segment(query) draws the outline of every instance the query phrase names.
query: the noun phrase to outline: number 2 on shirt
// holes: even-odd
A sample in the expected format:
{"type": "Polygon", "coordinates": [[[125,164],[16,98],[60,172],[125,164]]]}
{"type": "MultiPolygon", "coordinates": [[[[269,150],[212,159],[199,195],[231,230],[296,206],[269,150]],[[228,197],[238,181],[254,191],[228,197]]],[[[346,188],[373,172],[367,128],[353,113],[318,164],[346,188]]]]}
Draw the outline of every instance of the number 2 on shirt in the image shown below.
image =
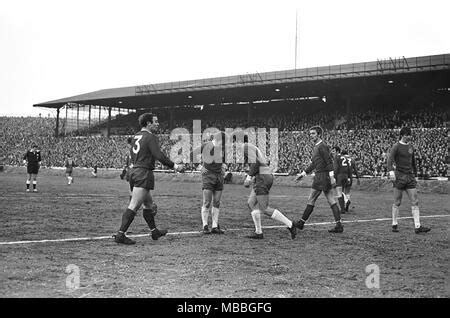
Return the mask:
{"type": "Polygon", "coordinates": [[[133,153],[137,154],[140,150],[140,143],[139,143],[143,136],[144,135],[138,135],[133,137],[135,138],[133,139],[136,139],[135,143],[135,147],[133,147],[133,153]]]}

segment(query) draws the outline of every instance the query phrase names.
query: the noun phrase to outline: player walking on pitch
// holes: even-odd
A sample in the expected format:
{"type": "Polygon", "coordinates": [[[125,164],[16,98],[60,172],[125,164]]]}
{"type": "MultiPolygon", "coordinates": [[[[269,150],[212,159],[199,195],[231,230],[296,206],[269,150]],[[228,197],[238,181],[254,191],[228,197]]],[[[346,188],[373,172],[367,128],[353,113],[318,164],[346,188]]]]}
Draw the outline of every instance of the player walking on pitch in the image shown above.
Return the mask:
{"type": "Polygon", "coordinates": [[[334,175],[336,179],[335,189],[336,193],[336,197],[339,204],[341,214],[346,214],[345,202],[344,198],[343,191],[348,185],[350,181],[351,173],[351,168],[347,159],[344,155],[341,154],[341,150],[339,146],[333,146],[332,151],[333,157],[334,175]]]}
{"type": "Polygon", "coordinates": [[[299,229],[303,229],[305,224],[312,212],[316,201],[323,191],[332,210],[336,225],[334,228],[329,230],[330,233],[339,233],[343,232],[343,226],[341,222],[341,218],[339,209],[334,198],[334,192],[331,185],[335,183],[334,177],[333,164],[329,148],[321,138],[323,134],[322,128],[318,126],[313,126],[309,131],[310,136],[315,145],[313,150],[312,159],[312,163],[301,173],[297,179],[298,180],[314,170],[316,170],[307,204],[302,217],[296,224],[299,229]]]}
{"type": "Polygon", "coordinates": [[[26,183],[26,191],[30,193],[30,187],[31,179],[33,179],[33,192],[37,192],[37,176],[39,171],[41,159],[41,154],[36,144],[33,144],[31,150],[28,150],[23,157],[23,163],[28,165],[27,166],[27,171],[28,177],[26,183]]]}
{"type": "Polygon", "coordinates": [[[154,218],[157,213],[157,206],[153,201],[150,191],[154,189],[154,176],[153,171],[155,167],[155,160],[159,161],[163,164],[179,172],[183,171],[185,166],[176,164],[169,159],[166,155],[161,152],[158,139],[154,133],[158,130],[159,125],[157,116],[151,113],[143,113],[138,120],[142,129],[134,137],[134,145],[132,149],[132,159],[133,167],[130,172],[130,187],[132,187],[132,197],[126,210],[123,214],[120,228],[115,236],[115,242],[123,244],[135,244],[136,242],[125,235],[135,216],[140,207],[143,206],[143,216],[151,231],[151,236],[153,240],[157,240],[158,238],[167,234],[167,230],[161,230],[157,229],[154,218]]]}
{"type": "Polygon", "coordinates": [[[255,226],[255,233],[248,236],[248,238],[255,239],[263,239],[263,235],[261,223],[261,213],[264,213],[265,215],[286,225],[291,235],[291,238],[294,239],[297,232],[296,224],[285,216],[280,211],[269,206],[269,193],[272,186],[274,178],[272,172],[265,155],[255,146],[246,142],[244,145],[244,157],[245,163],[248,163],[249,169],[247,176],[244,182],[244,186],[247,187],[252,186],[251,192],[247,202],[250,209],[252,218],[255,226]]]}
{"type": "Polygon", "coordinates": [[[432,229],[420,225],[420,215],[419,211],[417,190],[416,187],[417,183],[415,177],[417,174],[417,169],[415,161],[413,146],[410,144],[412,133],[411,129],[408,127],[403,127],[400,131],[400,141],[391,148],[387,161],[387,166],[389,173],[389,178],[393,180],[394,194],[394,203],[392,207],[392,232],[398,232],[398,223],[399,207],[401,204],[403,191],[406,192],[410,200],[413,219],[414,219],[415,233],[426,233],[432,229]]]}
{"type": "Polygon", "coordinates": [[[347,160],[348,165],[350,168],[350,177],[349,181],[345,187],[343,189],[343,195],[345,203],[345,211],[349,213],[349,208],[351,203],[350,198],[351,198],[350,191],[351,193],[351,188],[353,184],[353,174],[355,174],[357,181],[357,185],[360,185],[360,178],[355,160],[349,155],[347,150],[342,150],[341,153],[347,160]]]}
{"type": "Polygon", "coordinates": [[[68,185],[72,185],[70,184],[73,183],[73,177],[72,175],[73,171],[73,167],[75,167],[75,163],[70,154],[67,154],[67,157],[65,161],[66,172],[66,176],[68,180],[68,185]]]}

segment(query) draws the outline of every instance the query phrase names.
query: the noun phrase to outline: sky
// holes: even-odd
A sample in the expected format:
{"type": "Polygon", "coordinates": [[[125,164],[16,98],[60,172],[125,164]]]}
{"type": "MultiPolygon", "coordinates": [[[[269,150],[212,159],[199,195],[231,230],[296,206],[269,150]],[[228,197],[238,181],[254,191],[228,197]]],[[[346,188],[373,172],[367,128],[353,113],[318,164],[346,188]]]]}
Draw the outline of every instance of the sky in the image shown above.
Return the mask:
{"type": "Polygon", "coordinates": [[[206,0],[125,1],[81,0],[74,1],[56,0],[0,0],[0,116],[55,116],[56,112],[41,108],[33,108],[34,104],[103,89],[110,88],[284,70],[300,68],[362,62],[399,57],[410,57],[450,53],[450,20],[447,16],[450,11],[450,0],[411,1],[381,0],[373,1],[279,0],[275,1],[231,0],[224,1],[206,0]]]}

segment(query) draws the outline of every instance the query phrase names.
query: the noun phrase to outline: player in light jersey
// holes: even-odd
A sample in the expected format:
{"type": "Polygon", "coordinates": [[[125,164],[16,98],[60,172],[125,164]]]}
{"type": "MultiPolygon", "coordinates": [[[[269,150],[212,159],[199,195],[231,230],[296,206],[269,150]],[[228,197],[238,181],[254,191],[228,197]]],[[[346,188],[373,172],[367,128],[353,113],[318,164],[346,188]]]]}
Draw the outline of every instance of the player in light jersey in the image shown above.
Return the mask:
{"type": "Polygon", "coordinates": [[[65,172],[67,180],[68,180],[68,185],[71,185],[73,182],[73,175],[72,177],[73,171],[74,166],[75,168],[75,163],[70,154],[67,154],[67,157],[65,161],[66,172],[65,172]]]}
{"type": "Polygon", "coordinates": [[[244,161],[249,165],[249,171],[243,185],[247,187],[252,186],[251,192],[247,202],[250,209],[252,218],[255,226],[255,233],[248,236],[248,238],[255,239],[264,239],[261,224],[261,214],[263,214],[286,225],[293,240],[295,238],[297,231],[296,224],[285,216],[280,211],[269,206],[269,193],[273,184],[274,178],[272,172],[265,155],[255,146],[247,142],[249,140],[244,139],[244,161]]]}
{"type": "MultiPolygon", "coordinates": [[[[224,183],[224,173],[226,168],[225,159],[225,132],[219,132],[213,135],[214,138],[211,141],[203,143],[200,148],[201,154],[201,162],[202,166],[201,170],[202,178],[202,194],[203,198],[201,210],[201,215],[203,230],[203,234],[223,234],[224,232],[220,227],[219,222],[220,204],[224,183]],[[208,224],[209,213],[211,209],[212,226],[210,231],[208,224]]],[[[195,148],[192,153],[194,155],[198,152],[195,148]]]]}

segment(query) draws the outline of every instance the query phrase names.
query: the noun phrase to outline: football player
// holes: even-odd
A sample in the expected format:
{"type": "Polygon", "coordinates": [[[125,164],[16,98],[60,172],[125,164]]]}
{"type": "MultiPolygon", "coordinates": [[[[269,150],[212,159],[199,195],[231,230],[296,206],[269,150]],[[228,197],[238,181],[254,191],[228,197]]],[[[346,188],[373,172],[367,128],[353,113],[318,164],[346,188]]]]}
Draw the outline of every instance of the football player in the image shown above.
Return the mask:
{"type": "Polygon", "coordinates": [[[350,199],[350,195],[351,189],[353,182],[353,173],[356,177],[357,181],[357,185],[360,185],[360,177],[358,172],[358,168],[356,164],[356,161],[348,154],[347,150],[343,150],[342,149],[341,154],[347,158],[347,162],[349,167],[350,167],[350,178],[348,183],[343,189],[343,195],[345,203],[345,211],[347,212],[349,211],[350,203],[351,203],[350,199]]]}
{"type": "Polygon", "coordinates": [[[37,192],[37,176],[39,171],[41,159],[42,159],[40,150],[38,148],[36,144],[33,144],[30,150],[27,151],[23,157],[23,163],[28,165],[27,166],[27,171],[28,177],[26,183],[26,191],[30,193],[30,187],[31,179],[33,179],[33,192],[37,192]]]}
{"type": "Polygon", "coordinates": [[[412,215],[414,220],[415,232],[416,234],[429,232],[431,228],[421,226],[417,191],[416,187],[417,183],[415,178],[417,175],[417,169],[415,159],[413,146],[410,144],[412,133],[411,129],[408,127],[403,127],[400,131],[400,141],[393,145],[390,151],[387,161],[387,166],[389,173],[389,178],[393,181],[394,195],[394,203],[392,207],[392,232],[398,232],[398,223],[399,207],[401,203],[403,190],[407,193],[411,204],[412,215]]]}
{"type": "Polygon", "coordinates": [[[68,185],[72,185],[70,184],[73,183],[73,179],[72,175],[74,166],[75,168],[75,163],[70,154],[67,154],[67,157],[65,161],[66,172],[66,176],[68,180],[68,185]]]}
{"type": "Polygon", "coordinates": [[[253,186],[247,202],[251,211],[251,215],[255,226],[255,233],[248,236],[248,238],[255,239],[264,239],[261,224],[261,213],[286,225],[293,240],[295,238],[297,231],[296,224],[285,216],[280,211],[269,206],[269,193],[272,186],[274,178],[272,172],[265,155],[257,147],[252,144],[248,143],[248,139],[244,139],[244,159],[246,164],[248,164],[249,170],[244,183],[245,187],[253,186]]]}
{"type": "Polygon", "coordinates": [[[334,165],[333,163],[334,169],[334,175],[336,179],[335,190],[336,194],[335,197],[337,198],[340,208],[341,215],[346,213],[345,204],[343,193],[343,189],[345,189],[349,183],[351,174],[349,164],[347,158],[341,154],[341,150],[339,146],[333,146],[332,150],[334,165]]]}
{"type": "MultiPolygon", "coordinates": [[[[217,132],[211,141],[203,143],[200,148],[201,152],[201,164],[202,186],[202,195],[203,197],[201,211],[201,215],[203,230],[203,234],[222,234],[225,232],[220,228],[219,221],[220,204],[224,182],[224,174],[226,169],[225,158],[225,132],[217,132]],[[210,230],[208,225],[208,221],[210,210],[211,210],[212,225],[210,230]]],[[[192,153],[194,155],[196,154],[198,149],[194,149],[192,153]]]]}
{"type": "Polygon", "coordinates": [[[340,211],[336,203],[333,192],[332,187],[335,182],[334,177],[333,163],[329,148],[322,139],[323,132],[322,128],[318,126],[310,127],[309,134],[314,146],[311,164],[299,175],[298,179],[303,177],[314,170],[315,170],[315,174],[306,207],[300,220],[296,224],[299,229],[303,229],[305,224],[312,212],[316,201],[322,192],[324,193],[332,211],[335,221],[335,227],[329,230],[330,233],[339,233],[343,232],[343,227],[341,220],[340,211]]]}
{"type": "Polygon", "coordinates": [[[115,242],[128,245],[137,243],[125,235],[135,216],[140,207],[143,206],[143,216],[150,229],[152,239],[155,240],[167,234],[167,230],[160,230],[156,227],[154,218],[157,213],[157,206],[153,201],[150,191],[154,189],[154,176],[153,171],[155,167],[155,160],[159,160],[162,164],[181,172],[185,169],[182,164],[178,165],[173,162],[160,150],[159,141],[155,134],[158,130],[159,125],[157,116],[151,113],[144,113],[137,118],[142,130],[133,137],[132,159],[133,167],[130,172],[130,186],[133,190],[131,199],[127,208],[122,217],[122,223],[116,235],[114,235],[115,242]]]}

